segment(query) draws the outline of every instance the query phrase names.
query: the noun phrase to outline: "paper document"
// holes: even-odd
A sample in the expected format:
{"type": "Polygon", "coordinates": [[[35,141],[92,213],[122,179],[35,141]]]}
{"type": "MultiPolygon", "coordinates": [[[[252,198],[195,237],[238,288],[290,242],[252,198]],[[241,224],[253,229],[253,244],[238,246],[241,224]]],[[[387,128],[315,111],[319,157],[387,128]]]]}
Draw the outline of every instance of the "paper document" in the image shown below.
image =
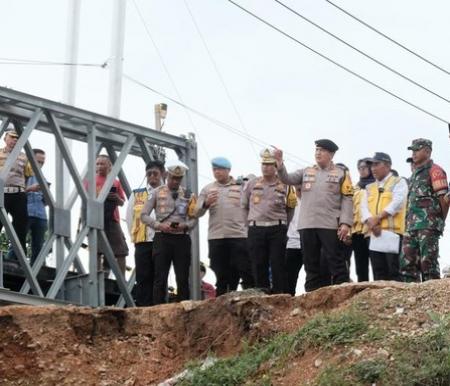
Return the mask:
{"type": "Polygon", "coordinates": [[[380,236],[377,237],[372,234],[370,237],[369,250],[385,253],[395,253],[395,254],[399,253],[400,241],[400,236],[395,233],[390,231],[382,230],[380,236]]]}

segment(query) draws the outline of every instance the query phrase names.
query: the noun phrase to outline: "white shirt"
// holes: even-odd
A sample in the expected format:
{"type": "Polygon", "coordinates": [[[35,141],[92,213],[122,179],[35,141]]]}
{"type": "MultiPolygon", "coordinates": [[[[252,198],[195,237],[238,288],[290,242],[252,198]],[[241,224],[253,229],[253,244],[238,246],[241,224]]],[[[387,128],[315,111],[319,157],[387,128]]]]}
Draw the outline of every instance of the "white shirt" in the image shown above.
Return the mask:
{"type": "MultiPolygon", "coordinates": [[[[130,196],[126,214],[126,221],[128,228],[129,233],[131,237],[131,234],[133,221],[133,217],[135,197],[134,192],[133,191],[131,195],[130,196]]],[[[155,230],[148,226],[146,226],[147,232],[146,241],[151,242],[153,241],[155,233],[155,230]]],[[[154,189],[149,185],[146,186],[148,196],[150,196],[150,194],[154,189]]],[[[155,218],[154,210],[153,212],[152,210],[151,217],[155,218]]]]}
{"type": "MultiPolygon", "coordinates": [[[[404,178],[400,178],[397,184],[394,185],[392,191],[392,201],[384,209],[389,215],[393,216],[400,211],[404,203],[407,198],[408,192],[408,187],[406,182],[404,178]]],[[[367,190],[365,188],[362,192],[361,205],[361,219],[364,224],[370,217],[373,217],[368,208],[367,194],[367,190]]],[[[378,188],[383,188],[388,178],[392,176],[392,173],[389,173],[384,179],[380,181],[377,180],[374,182],[378,184],[378,188]]]]}
{"type": "Polygon", "coordinates": [[[298,222],[300,211],[300,202],[302,201],[297,198],[297,205],[295,208],[292,220],[291,221],[288,228],[287,235],[288,239],[286,247],[288,249],[301,249],[300,235],[298,231],[298,222]]]}

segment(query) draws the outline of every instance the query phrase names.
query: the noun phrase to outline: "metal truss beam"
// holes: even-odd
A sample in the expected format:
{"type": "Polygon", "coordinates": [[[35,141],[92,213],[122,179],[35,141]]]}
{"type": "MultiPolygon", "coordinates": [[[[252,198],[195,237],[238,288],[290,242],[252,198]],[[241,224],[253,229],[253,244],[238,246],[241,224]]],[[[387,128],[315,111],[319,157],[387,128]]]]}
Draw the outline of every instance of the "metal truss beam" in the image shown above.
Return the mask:
{"type": "MultiPolygon", "coordinates": [[[[79,281],[85,286],[82,299],[90,306],[103,306],[105,301],[103,275],[98,273],[97,260],[98,241],[105,245],[105,257],[113,271],[120,293],[116,306],[135,306],[131,293],[135,279],[134,270],[128,283],[120,270],[103,228],[103,205],[115,178],[119,178],[127,195],[131,194],[131,187],[122,168],[127,155],[140,156],[146,163],[154,159],[166,148],[172,149],[190,167],[185,180],[188,189],[197,193],[197,151],[194,135],[179,137],[95,113],[16,91],[0,87],[0,136],[11,121],[21,135],[9,158],[0,172],[0,219],[3,225],[25,274],[26,279],[19,292],[0,291],[0,300],[26,304],[65,303],[56,298],[72,298],[64,290],[67,275],[72,264],[83,279],[79,281]],[[30,266],[5,210],[3,188],[8,173],[22,149],[25,151],[50,209],[49,235],[33,266],[30,266]],[[53,196],[40,169],[28,140],[31,132],[36,130],[47,132],[54,136],[57,147],[75,185],[75,189],[65,201],[61,193],[62,180],[67,177],[57,168],[55,185],[57,194],[53,196]],[[102,147],[106,149],[113,166],[99,195],[88,186],[95,186],[95,160],[102,147]],[[44,294],[36,278],[45,261],[46,257],[52,249],[57,261],[56,275],[48,291],[44,294]],[[80,175],[66,142],[67,138],[88,143],[88,164],[80,175]],[[71,212],[77,197],[81,197],[84,218],[81,229],[72,240],[70,228],[71,212]],[[86,236],[88,240],[89,262],[87,272],[77,254],[86,236]],[[37,297],[28,295],[30,289],[37,297]]],[[[200,297],[198,228],[191,234],[193,242],[191,280],[191,293],[194,300],[200,297]]],[[[2,271],[0,270],[0,284],[2,281],[2,271]]]]}

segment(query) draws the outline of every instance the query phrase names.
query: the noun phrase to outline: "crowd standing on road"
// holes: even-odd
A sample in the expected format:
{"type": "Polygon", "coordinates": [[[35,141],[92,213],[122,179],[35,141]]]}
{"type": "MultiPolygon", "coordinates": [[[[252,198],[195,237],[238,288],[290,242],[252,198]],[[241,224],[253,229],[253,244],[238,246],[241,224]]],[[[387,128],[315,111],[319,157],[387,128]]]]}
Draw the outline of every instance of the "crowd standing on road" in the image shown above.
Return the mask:
{"type": "MultiPolygon", "coordinates": [[[[305,291],[312,291],[329,285],[349,282],[350,257],[353,252],[358,281],[369,281],[371,266],[373,279],[417,282],[440,278],[439,255],[439,240],[443,233],[449,206],[449,187],[445,171],[431,160],[432,141],[419,137],[408,148],[413,154],[406,160],[411,166],[410,178],[400,177],[392,168],[392,160],[389,154],[378,152],[357,162],[359,181],[353,187],[348,167],[333,161],[339,146],[329,139],[315,140],[315,164],[289,173],[284,165],[283,150],[275,148],[261,150],[261,175],[235,179],[231,174],[232,164],[225,156],[211,159],[213,181],[202,188],[198,198],[181,184],[188,168],[181,161],[166,165],[160,159],[151,162],[145,166],[146,186],[134,189],[129,198],[126,218],[134,253],[136,276],[135,298],[137,306],[150,306],[168,302],[168,276],[172,264],[176,278],[176,299],[180,301],[190,298],[189,288],[191,255],[191,232],[197,225],[200,218],[208,213],[208,243],[210,266],[217,279],[215,287],[203,280],[207,268],[201,264],[201,279],[202,298],[209,299],[238,289],[257,288],[269,294],[285,292],[295,296],[299,272],[303,265],[306,274],[305,291]]],[[[24,153],[19,153],[10,170],[4,188],[4,208],[10,214],[20,247],[27,252],[26,233],[31,232],[30,263],[34,264],[43,245],[47,228],[46,203],[41,188],[24,153]]],[[[120,223],[118,207],[124,205],[126,197],[119,180],[115,180],[104,204],[104,231],[121,271],[125,273],[128,248],[120,223]]],[[[111,159],[101,154],[96,161],[96,195],[100,192],[111,170],[111,159]]],[[[0,171],[5,164],[19,137],[12,125],[4,132],[5,147],[0,150],[0,171]]],[[[107,245],[98,242],[99,269],[108,270],[107,260],[102,262],[107,245]]],[[[45,151],[34,149],[35,158],[41,167],[45,161],[45,151]]]]}

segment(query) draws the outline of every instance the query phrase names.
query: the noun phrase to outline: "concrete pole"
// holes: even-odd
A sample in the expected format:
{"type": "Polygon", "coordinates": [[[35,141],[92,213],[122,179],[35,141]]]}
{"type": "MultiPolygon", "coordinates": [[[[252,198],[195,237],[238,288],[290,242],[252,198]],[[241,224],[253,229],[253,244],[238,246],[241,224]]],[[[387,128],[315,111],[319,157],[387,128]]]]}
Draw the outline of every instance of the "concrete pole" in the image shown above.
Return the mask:
{"type": "MultiPolygon", "coordinates": [[[[76,63],[78,59],[80,20],[81,0],[68,0],[65,58],[66,63],[76,63]]],[[[63,161],[61,154],[57,145],[55,145],[55,173],[58,183],[56,187],[56,202],[58,207],[63,208],[65,201],[69,194],[70,186],[69,172],[63,161]]],[[[68,65],[64,67],[63,90],[62,102],[71,105],[75,105],[76,86],[77,74],[77,67],[73,65],[68,65]]],[[[57,271],[62,266],[64,259],[64,238],[59,236],[56,240],[56,265],[57,271]]],[[[65,140],[70,153],[72,150],[72,140],[65,140]]],[[[58,297],[62,297],[61,293],[58,297]]]]}
{"type": "Polygon", "coordinates": [[[112,25],[112,29],[111,52],[109,66],[109,84],[108,99],[107,114],[115,118],[119,118],[120,115],[122,84],[123,58],[125,35],[126,7],[126,0],[114,0],[114,4],[112,25]]]}

